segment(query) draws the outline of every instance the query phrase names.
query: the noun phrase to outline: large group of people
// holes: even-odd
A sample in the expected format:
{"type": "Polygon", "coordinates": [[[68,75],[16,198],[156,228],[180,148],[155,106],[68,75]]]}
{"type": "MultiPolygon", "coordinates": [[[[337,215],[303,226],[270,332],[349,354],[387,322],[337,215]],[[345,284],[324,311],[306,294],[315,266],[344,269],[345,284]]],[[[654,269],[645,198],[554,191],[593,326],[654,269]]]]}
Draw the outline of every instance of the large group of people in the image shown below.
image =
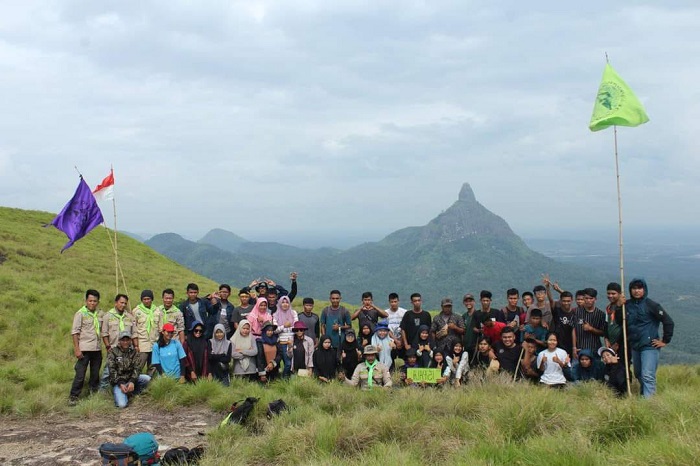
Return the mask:
{"type": "Polygon", "coordinates": [[[362,305],[352,312],[341,304],[341,291],[331,290],[328,305],[317,315],[313,298],[304,298],[299,312],[292,308],[297,292],[297,273],[292,273],[290,291],[268,279],[258,279],[238,291],[238,306],[230,301],[232,288],[222,283],[216,291],[202,298],[197,284],[186,285],[186,299],[177,307],[173,288],[161,291],[162,305],[155,305],[153,290],[142,290],[139,303],[129,311],[129,297],[117,293],[113,308],[106,312],[99,311],[100,293],[87,289],[84,306],[74,315],[72,335],[76,364],[69,402],[74,405],[81,394],[89,367],[89,391],[110,388],[117,407],[126,407],[130,396],[141,392],[155,375],[176,378],[181,384],[207,378],[229,386],[232,376],[262,383],[294,376],[313,377],[324,384],[336,380],[365,389],[398,385],[409,387],[459,387],[476,380],[486,381],[502,373],[513,380],[529,381],[557,388],[584,381],[602,381],[620,395],[627,392],[628,380],[624,355],[627,351],[644,398],[655,394],[659,350],[671,341],[674,323],[661,306],[647,297],[647,285],[642,279],[632,279],[627,298],[618,283],[609,283],[606,290],[608,302],[603,311],[597,304],[598,292],[591,287],[570,293],[545,276],[542,284],[521,294],[515,287],[506,291],[506,307],[493,309],[491,291],[480,291],[478,310],[475,296],[469,292],[462,297],[463,313],[456,311],[452,298],[442,298],[439,313],[432,315],[424,309],[421,293],[410,294],[410,309],[401,308],[398,293],[388,294],[388,309],[376,306],[372,292],[362,293],[362,305]],[[420,372],[410,369],[434,369],[431,383],[414,378],[420,372]],[[102,372],[103,345],[108,359],[102,372]],[[627,340],[623,331],[623,311],[626,318],[627,340]]]}

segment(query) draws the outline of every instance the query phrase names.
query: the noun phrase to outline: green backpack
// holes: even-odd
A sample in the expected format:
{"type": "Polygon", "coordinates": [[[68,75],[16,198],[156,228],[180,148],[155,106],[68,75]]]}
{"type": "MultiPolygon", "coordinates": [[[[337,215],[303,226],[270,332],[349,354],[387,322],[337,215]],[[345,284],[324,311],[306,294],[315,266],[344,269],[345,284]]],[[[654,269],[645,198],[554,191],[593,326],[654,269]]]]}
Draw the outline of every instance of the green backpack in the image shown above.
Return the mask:
{"type": "Polygon", "coordinates": [[[141,432],[132,435],[124,439],[124,444],[131,446],[138,455],[142,465],[155,465],[159,463],[159,457],[158,450],[159,446],[153,434],[146,432],[141,432]]]}

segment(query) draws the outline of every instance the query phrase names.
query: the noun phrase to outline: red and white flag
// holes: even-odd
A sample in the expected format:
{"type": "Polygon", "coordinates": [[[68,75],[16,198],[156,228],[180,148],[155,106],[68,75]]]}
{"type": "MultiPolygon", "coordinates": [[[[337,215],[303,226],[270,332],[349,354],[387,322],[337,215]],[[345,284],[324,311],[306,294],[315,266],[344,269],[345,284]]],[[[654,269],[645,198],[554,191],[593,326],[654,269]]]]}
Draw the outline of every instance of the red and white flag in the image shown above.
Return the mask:
{"type": "Polygon", "coordinates": [[[112,200],[114,196],[113,190],[114,186],[114,179],[113,170],[110,170],[110,174],[102,180],[102,182],[94,189],[93,194],[98,201],[112,200]]]}

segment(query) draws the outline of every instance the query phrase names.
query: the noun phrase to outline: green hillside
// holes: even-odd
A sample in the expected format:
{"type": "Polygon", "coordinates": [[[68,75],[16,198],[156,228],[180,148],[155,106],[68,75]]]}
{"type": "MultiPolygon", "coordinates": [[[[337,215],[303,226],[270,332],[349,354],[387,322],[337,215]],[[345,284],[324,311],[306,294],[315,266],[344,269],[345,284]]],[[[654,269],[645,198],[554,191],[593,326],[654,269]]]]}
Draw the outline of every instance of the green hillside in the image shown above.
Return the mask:
{"type": "MultiPolygon", "coordinates": [[[[96,288],[102,295],[100,309],[107,310],[111,308],[115,292],[114,256],[107,232],[100,226],[60,255],[60,250],[67,241],[64,234],[52,227],[42,228],[43,224],[51,221],[54,214],[0,207],[0,412],[32,410],[47,404],[64,403],[73,374],[73,357],[70,331],[73,314],[83,305],[85,289],[96,288]],[[42,393],[44,384],[49,380],[48,393],[42,393]]],[[[118,241],[120,260],[132,306],[137,305],[141,289],[152,288],[158,298],[163,288],[172,287],[176,292],[176,300],[184,297],[186,283],[197,282],[204,293],[215,289],[215,283],[162,256],[136,240],[119,234],[118,241]]]]}

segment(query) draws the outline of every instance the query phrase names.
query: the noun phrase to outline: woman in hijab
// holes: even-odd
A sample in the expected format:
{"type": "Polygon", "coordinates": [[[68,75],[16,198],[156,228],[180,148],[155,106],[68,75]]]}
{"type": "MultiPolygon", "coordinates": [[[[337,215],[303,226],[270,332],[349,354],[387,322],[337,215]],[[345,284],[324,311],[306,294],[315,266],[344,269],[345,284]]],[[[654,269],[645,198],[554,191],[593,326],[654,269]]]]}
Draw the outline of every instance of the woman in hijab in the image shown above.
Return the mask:
{"type": "Polygon", "coordinates": [[[229,364],[231,360],[232,350],[232,345],[230,341],[225,338],[225,327],[222,323],[214,326],[213,338],[208,341],[209,362],[210,372],[209,378],[211,379],[212,377],[221,382],[227,387],[230,383],[229,364]]]}
{"type": "Polygon", "coordinates": [[[266,298],[258,297],[253,308],[247,316],[246,319],[249,321],[252,335],[258,340],[261,336],[263,323],[270,321],[272,321],[272,316],[268,310],[268,302],[266,298]]]}
{"type": "Polygon", "coordinates": [[[339,349],[341,366],[347,379],[351,379],[356,367],[360,361],[362,354],[362,350],[356,339],[355,332],[352,328],[347,330],[346,330],[344,338],[339,349]]]}
{"type": "Polygon", "coordinates": [[[373,331],[372,326],[368,323],[363,323],[360,327],[360,332],[358,337],[358,341],[361,348],[365,347],[372,344],[373,331]]]}
{"type": "Polygon", "coordinates": [[[318,347],[313,354],[313,371],[315,376],[321,381],[327,383],[334,379],[336,377],[338,364],[337,353],[332,347],[331,337],[325,335],[320,338],[318,347]]]}
{"type": "Polygon", "coordinates": [[[430,363],[433,357],[433,349],[434,345],[430,337],[429,327],[426,325],[421,325],[411,348],[415,348],[419,367],[426,368],[430,363]]]}
{"type": "Polygon", "coordinates": [[[282,359],[282,352],[287,350],[287,345],[283,346],[279,344],[279,340],[275,325],[270,321],[263,324],[262,329],[261,345],[263,353],[264,365],[259,371],[260,381],[265,383],[275,380],[279,375],[279,365],[282,359]]]}
{"type": "Polygon", "coordinates": [[[209,374],[208,363],[208,341],[204,336],[204,324],[196,320],[191,327],[190,331],[187,336],[184,346],[185,351],[187,355],[186,368],[186,377],[189,381],[194,382],[199,378],[204,377],[206,378],[209,374]]]}
{"type": "Polygon", "coordinates": [[[257,374],[256,357],[258,353],[258,349],[254,338],[251,331],[251,324],[248,320],[244,319],[240,321],[234,335],[230,338],[231,346],[231,356],[233,360],[233,372],[234,376],[238,376],[254,380],[257,374]]]}
{"type": "Polygon", "coordinates": [[[276,333],[279,335],[279,342],[283,349],[282,357],[284,364],[283,377],[287,378],[291,375],[292,367],[292,363],[291,359],[288,355],[292,345],[295,335],[293,328],[294,324],[298,321],[298,313],[292,309],[290,300],[288,296],[283,296],[278,300],[277,310],[273,317],[273,324],[277,325],[276,333]]]}

